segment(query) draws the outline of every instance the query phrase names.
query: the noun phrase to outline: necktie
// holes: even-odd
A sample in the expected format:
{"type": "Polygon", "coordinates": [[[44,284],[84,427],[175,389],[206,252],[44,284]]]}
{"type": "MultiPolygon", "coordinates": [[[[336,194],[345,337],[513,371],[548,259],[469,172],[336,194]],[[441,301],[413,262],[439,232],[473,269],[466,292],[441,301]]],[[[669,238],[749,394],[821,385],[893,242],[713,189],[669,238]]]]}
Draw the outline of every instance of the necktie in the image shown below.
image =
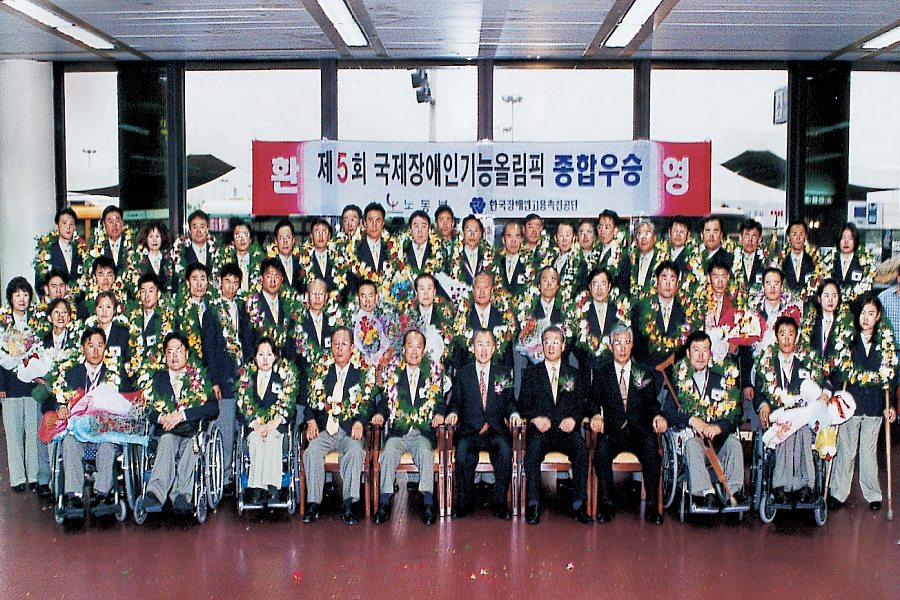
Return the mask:
{"type": "Polygon", "coordinates": [[[417,385],[418,385],[418,378],[419,376],[418,369],[414,369],[409,378],[411,404],[415,405],[417,385]]]}
{"type": "Polygon", "coordinates": [[[421,269],[423,264],[423,259],[424,249],[423,247],[415,246],[415,257],[417,262],[416,267],[421,269]]]}
{"type": "Polygon", "coordinates": [[[291,257],[286,258],[282,256],[281,259],[286,272],[289,285],[293,285],[292,279],[293,273],[291,257]]]}
{"type": "MultiPolygon", "coordinates": [[[[339,371],[337,374],[337,380],[332,395],[332,403],[339,406],[342,402],[344,377],[344,373],[339,371]]],[[[329,412],[328,419],[326,425],[326,430],[331,436],[337,433],[339,425],[333,413],[329,412]]]]}
{"type": "Polygon", "coordinates": [[[669,327],[670,311],[670,307],[665,307],[663,310],[664,328],[667,332],[669,327]]]}
{"type": "Polygon", "coordinates": [[[200,246],[197,253],[197,257],[199,262],[205,265],[206,263],[206,252],[205,243],[204,245],[200,246]]]}
{"type": "Polygon", "coordinates": [[[372,248],[372,253],[374,264],[376,271],[379,269],[380,247],[380,242],[376,242],[372,248]]]}
{"type": "Polygon", "coordinates": [[[235,303],[232,300],[229,304],[229,315],[232,322],[232,325],[237,332],[238,329],[238,325],[237,308],[235,303]]]}
{"type": "Polygon", "coordinates": [[[321,275],[324,277],[326,272],[326,260],[324,256],[317,255],[317,259],[321,275]]]}
{"type": "Polygon", "coordinates": [[[486,329],[488,325],[487,322],[487,311],[484,311],[479,313],[479,317],[481,324],[482,328],[486,329]]]}
{"type": "Polygon", "coordinates": [[[606,309],[605,304],[597,307],[596,306],[599,328],[599,334],[602,335],[605,329],[606,309]]]}
{"type": "Polygon", "coordinates": [[[843,258],[842,259],[842,279],[846,279],[847,275],[848,268],[850,263],[850,261],[843,258]]]}
{"type": "Polygon", "coordinates": [[[179,400],[181,395],[183,386],[182,381],[180,376],[179,376],[172,379],[171,380],[174,395],[176,402],[179,400]]]}
{"type": "Polygon", "coordinates": [[[119,253],[118,244],[114,244],[110,241],[110,247],[113,260],[113,261],[117,266],[118,264],[118,257],[119,253]]]}
{"type": "Polygon", "coordinates": [[[568,253],[560,255],[556,262],[556,267],[557,273],[562,273],[565,266],[568,255],[568,253]]]}
{"type": "Polygon", "coordinates": [[[269,374],[263,374],[258,377],[257,386],[257,394],[261,400],[264,396],[268,386],[269,374]]]}
{"type": "Polygon", "coordinates": [[[70,244],[63,246],[61,243],[61,247],[65,262],[66,263],[67,271],[71,272],[71,268],[72,252],[70,244]]]}
{"type": "Polygon", "coordinates": [[[483,408],[483,410],[486,410],[487,394],[487,390],[485,376],[485,371],[482,369],[480,377],[480,390],[483,408]]]}
{"type": "Polygon", "coordinates": [[[242,274],[241,289],[243,291],[248,291],[249,287],[249,254],[240,260],[240,265],[242,274]]]}
{"type": "Polygon", "coordinates": [[[557,400],[558,384],[557,367],[551,367],[551,384],[554,402],[555,404],[557,400]]]}
{"type": "Polygon", "coordinates": [[[322,316],[321,314],[317,317],[313,316],[313,321],[316,333],[317,342],[321,347],[322,341],[322,316]]]}
{"type": "Polygon", "coordinates": [[[822,333],[822,354],[824,358],[826,352],[826,348],[827,342],[830,332],[832,325],[832,320],[827,321],[827,322],[823,320],[822,333]]]}
{"type": "Polygon", "coordinates": [[[92,390],[96,385],[98,381],[100,375],[101,369],[97,368],[93,374],[94,375],[88,374],[87,379],[86,387],[87,391],[92,390]]]}
{"type": "Polygon", "coordinates": [[[722,301],[717,299],[715,308],[716,312],[716,324],[718,324],[721,318],[722,301]]]}
{"type": "Polygon", "coordinates": [[[753,267],[753,259],[751,258],[745,257],[744,265],[745,275],[745,280],[749,285],[750,281],[753,267]]]}
{"type": "Polygon", "coordinates": [[[507,276],[507,282],[511,284],[513,281],[513,277],[515,270],[515,262],[512,258],[507,258],[507,270],[506,268],[507,276]]]}
{"type": "Polygon", "coordinates": [[[156,274],[159,274],[160,270],[160,265],[161,255],[157,255],[156,257],[151,258],[151,262],[153,269],[156,274]]]}
{"type": "Polygon", "coordinates": [[[644,286],[646,279],[647,272],[649,265],[649,259],[642,255],[641,260],[638,285],[642,287],[644,286]]]}
{"type": "Polygon", "coordinates": [[[794,261],[794,265],[795,275],[798,282],[800,281],[801,271],[802,257],[802,255],[800,259],[795,259],[794,261]]]}
{"type": "Polygon", "coordinates": [[[625,377],[625,368],[623,367],[620,371],[620,375],[619,382],[620,392],[625,409],[627,410],[627,398],[628,394],[627,383],[625,377]]]}

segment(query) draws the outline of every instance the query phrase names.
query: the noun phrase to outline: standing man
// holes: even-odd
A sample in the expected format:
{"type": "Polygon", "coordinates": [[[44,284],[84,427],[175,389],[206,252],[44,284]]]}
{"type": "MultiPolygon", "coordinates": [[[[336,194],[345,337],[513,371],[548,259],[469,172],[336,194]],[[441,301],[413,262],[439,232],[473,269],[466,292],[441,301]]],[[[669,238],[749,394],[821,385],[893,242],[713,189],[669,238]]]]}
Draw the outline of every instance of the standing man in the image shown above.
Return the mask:
{"type": "Polygon", "coordinates": [[[790,222],[788,228],[788,240],[789,250],[782,261],[781,268],[784,275],[784,286],[797,297],[806,300],[809,294],[814,292],[819,283],[817,276],[817,263],[806,249],[806,244],[808,237],[808,229],[806,223],[801,219],[797,219],[790,222]]]}
{"type": "Polygon", "coordinates": [[[531,263],[523,259],[520,253],[522,246],[522,235],[520,223],[512,221],[505,226],[502,236],[503,249],[495,254],[493,267],[495,278],[506,291],[515,296],[527,288],[527,283],[531,281],[533,276],[533,268],[531,263]]]}
{"type": "Polygon", "coordinates": [[[526,519],[529,524],[537,524],[540,519],[541,464],[548,452],[556,451],[566,454],[572,464],[573,478],[573,501],[569,514],[578,521],[587,524],[594,522],[585,509],[589,456],[580,425],[585,415],[585,404],[586,396],[581,377],[577,370],[561,360],[565,347],[563,335],[559,328],[552,326],[543,331],[542,342],[545,359],[542,363],[531,364],[524,370],[520,401],[523,415],[528,421],[526,433],[526,451],[524,461],[526,476],[526,519]]]}
{"type": "Polygon", "coordinates": [[[654,223],[645,219],[638,224],[636,232],[636,248],[637,252],[633,259],[633,264],[631,276],[631,293],[633,300],[638,300],[649,294],[653,287],[655,267],[661,259],[656,250],[656,235],[654,223]]]}
{"type": "Polygon", "coordinates": [[[600,244],[600,259],[596,266],[606,269],[610,274],[616,287],[621,294],[630,295],[630,281],[631,263],[624,240],[619,240],[616,236],[619,225],[619,215],[615,212],[606,208],[599,216],[597,231],[600,244]]]}
{"type": "Polygon", "coordinates": [[[717,216],[708,216],[702,220],[702,240],[705,251],[705,258],[703,266],[705,270],[709,261],[714,257],[718,256],[728,264],[733,264],[733,256],[726,251],[722,246],[723,238],[723,233],[721,221],[717,216]]]}
{"type": "Polygon", "coordinates": [[[284,279],[289,287],[302,292],[303,284],[303,277],[300,264],[295,255],[295,231],[293,225],[289,219],[282,219],[277,223],[274,231],[276,252],[276,256],[282,265],[284,272],[284,279]]]}

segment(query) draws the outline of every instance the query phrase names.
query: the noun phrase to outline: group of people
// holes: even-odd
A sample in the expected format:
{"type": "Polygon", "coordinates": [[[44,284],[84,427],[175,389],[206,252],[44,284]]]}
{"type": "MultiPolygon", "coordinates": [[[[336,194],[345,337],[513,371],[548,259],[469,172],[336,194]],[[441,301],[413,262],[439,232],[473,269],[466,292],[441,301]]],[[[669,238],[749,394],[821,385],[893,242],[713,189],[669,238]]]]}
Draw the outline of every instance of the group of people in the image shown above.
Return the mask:
{"type": "MultiPolygon", "coordinates": [[[[245,427],[250,456],[247,500],[261,504],[282,496],[282,440],[289,427],[299,427],[308,442],[303,457],[308,502],[304,522],[317,520],[323,497],[326,454],[339,452],[344,523],[354,523],[365,457],[365,429],[372,424],[383,431],[376,524],[389,520],[396,473],[403,453],[410,453],[419,470],[426,525],[436,521],[432,473],[438,426],[453,426],[459,495],[454,517],[462,518],[476,509],[475,476],[480,451],[488,451],[494,472],[493,514],[510,519],[507,497],[511,479],[511,428],[525,427],[526,520],[538,524],[541,513],[541,462],[551,450],[568,455],[572,469],[571,516],[583,523],[594,522],[586,503],[589,459],[584,427],[598,436],[593,459],[599,484],[598,521],[614,518],[612,461],[622,450],[635,453],[642,464],[648,522],[661,523],[657,500],[660,466],[658,436],[670,428],[692,432],[684,446],[691,496],[705,508],[745,499],[743,453],[735,432],[748,419],[763,431],[783,431],[797,405],[856,405],[838,428],[829,502],[833,508],[847,500],[858,453],[862,494],[874,511],[882,501],[875,450],[881,419],[895,420],[897,361],[894,333],[900,325],[900,284],[876,297],[871,291],[875,262],[849,222],[831,252],[811,246],[804,221],[789,223],[784,244],[751,218],[741,223],[739,240],[724,240],[721,219],[707,216],[695,234],[687,217],[671,218],[664,237],[651,219],[629,224],[607,209],[596,220],[560,221],[551,236],[538,214],[505,224],[498,248],[493,245],[480,218],[472,214],[458,222],[449,207],[414,212],[395,236],[385,228],[386,210],[376,203],[344,208],[338,233],[326,218],[313,219],[309,238],[299,243],[291,220],[278,221],[267,244],[260,245],[248,223],[237,219],[221,241],[209,233],[209,216],[197,210],[188,217],[188,233],[174,240],[163,222],[145,223],[135,236],[116,206],[107,207],[89,242],[78,237],[76,215],[69,207],[56,214],[56,227],[37,241],[34,289],[23,276],[10,280],[0,321],[0,391],[12,487],[50,496],[50,449],[38,439],[39,427],[74,420],[74,406],[104,385],[127,395],[134,406],[121,420],[148,420],[160,434],[155,460],[144,497],[146,506],[191,512],[191,478],[198,454],[189,439],[201,421],[217,421],[230,458],[239,424],[245,427]],[[719,463],[712,479],[706,465],[719,463]]],[[[99,444],[93,498],[82,498],[84,442],[71,427],[56,427],[64,468],[65,504],[72,510],[113,511],[113,442],[99,444]]],[[[808,502],[813,494],[812,429],[803,424],[773,441],[777,462],[772,492],[775,502],[808,502]]]]}

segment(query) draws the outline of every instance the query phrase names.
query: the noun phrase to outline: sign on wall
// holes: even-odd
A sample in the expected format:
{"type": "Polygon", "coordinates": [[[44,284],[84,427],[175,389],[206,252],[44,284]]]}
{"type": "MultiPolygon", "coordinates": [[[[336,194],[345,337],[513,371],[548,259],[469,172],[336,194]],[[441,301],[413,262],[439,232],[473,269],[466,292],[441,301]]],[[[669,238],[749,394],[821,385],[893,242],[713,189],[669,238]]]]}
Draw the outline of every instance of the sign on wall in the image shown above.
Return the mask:
{"type": "Polygon", "coordinates": [[[347,203],[362,207],[373,201],[381,203],[390,214],[407,216],[417,209],[432,214],[439,205],[448,204],[457,215],[488,214],[501,218],[537,213],[544,217],[594,217],[606,207],[624,215],[705,215],[710,213],[711,142],[681,143],[649,141],[554,143],[483,142],[475,143],[356,142],[323,140],[300,142],[253,141],[253,215],[337,215],[347,203]]]}

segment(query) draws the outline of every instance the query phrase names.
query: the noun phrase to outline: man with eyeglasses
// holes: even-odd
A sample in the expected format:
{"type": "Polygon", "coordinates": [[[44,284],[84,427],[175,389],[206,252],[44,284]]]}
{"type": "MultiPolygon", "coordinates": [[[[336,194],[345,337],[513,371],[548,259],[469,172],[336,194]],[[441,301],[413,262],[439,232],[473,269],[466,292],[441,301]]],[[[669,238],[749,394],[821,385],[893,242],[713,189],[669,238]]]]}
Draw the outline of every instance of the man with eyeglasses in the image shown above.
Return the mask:
{"type": "Polygon", "coordinates": [[[288,285],[296,290],[301,291],[303,284],[303,277],[300,264],[295,255],[295,231],[293,225],[289,219],[283,219],[276,224],[274,232],[277,255],[276,256],[282,264],[284,271],[284,279],[288,285]]]}
{"type": "Polygon", "coordinates": [[[656,235],[655,226],[650,220],[643,220],[638,225],[636,231],[636,254],[632,257],[631,282],[632,299],[638,300],[649,294],[654,286],[654,272],[660,258],[656,248],[656,235]]]}

